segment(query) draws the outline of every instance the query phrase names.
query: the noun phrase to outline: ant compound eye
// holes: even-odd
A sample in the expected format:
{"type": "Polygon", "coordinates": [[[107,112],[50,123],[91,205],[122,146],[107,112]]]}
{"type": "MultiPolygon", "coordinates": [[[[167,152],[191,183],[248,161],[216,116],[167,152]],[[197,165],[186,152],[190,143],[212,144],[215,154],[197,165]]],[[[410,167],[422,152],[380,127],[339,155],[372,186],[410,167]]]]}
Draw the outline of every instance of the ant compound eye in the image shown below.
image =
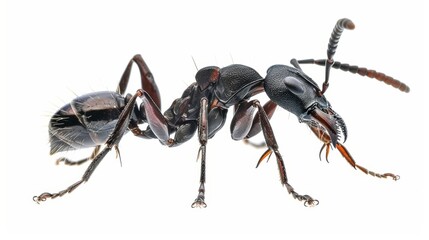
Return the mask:
{"type": "Polygon", "coordinates": [[[302,82],[296,78],[292,76],[288,76],[284,78],[284,83],[289,91],[290,91],[296,95],[300,95],[304,93],[305,90],[304,89],[302,82]]]}

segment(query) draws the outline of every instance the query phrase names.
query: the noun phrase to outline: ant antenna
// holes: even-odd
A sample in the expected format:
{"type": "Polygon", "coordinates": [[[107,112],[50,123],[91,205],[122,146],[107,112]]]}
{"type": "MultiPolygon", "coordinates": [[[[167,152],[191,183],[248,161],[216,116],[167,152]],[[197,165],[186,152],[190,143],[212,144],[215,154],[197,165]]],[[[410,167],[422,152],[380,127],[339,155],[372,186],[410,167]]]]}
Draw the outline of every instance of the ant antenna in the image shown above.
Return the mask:
{"type": "Polygon", "coordinates": [[[322,90],[320,91],[320,95],[323,95],[329,86],[329,75],[331,67],[334,68],[353,73],[357,73],[362,76],[365,76],[370,78],[374,78],[387,84],[404,92],[409,92],[410,88],[406,84],[383,73],[377,71],[354,65],[350,65],[345,63],[337,62],[339,61],[334,62],[333,57],[336,51],[338,44],[339,40],[344,29],[354,30],[355,26],[351,20],[345,18],[339,20],[336,24],[329,40],[327,54],[328,59],[321,59],[317,60],[311,59],[300,60],[296,62],[292,58],[291,63],[295,68],[298,68],[299,64],[314,64],[322,66],[325,66],[325,79],[322,90]]]}
{"type": "Polygon", "coordinates": [[[334,28],[328,43],[327,58],[326,62],[325,79],[321,93],[323,95],[324,93],[327,89],[329,85],[329,75],[331,67],[334,63],[333,57],[336,51],[338,44],[339,40],[344,29],[346,29],[353,30],[355,27],[354,23],[350,20],[346,18],[345,18],[338,20],[334,28]]]}

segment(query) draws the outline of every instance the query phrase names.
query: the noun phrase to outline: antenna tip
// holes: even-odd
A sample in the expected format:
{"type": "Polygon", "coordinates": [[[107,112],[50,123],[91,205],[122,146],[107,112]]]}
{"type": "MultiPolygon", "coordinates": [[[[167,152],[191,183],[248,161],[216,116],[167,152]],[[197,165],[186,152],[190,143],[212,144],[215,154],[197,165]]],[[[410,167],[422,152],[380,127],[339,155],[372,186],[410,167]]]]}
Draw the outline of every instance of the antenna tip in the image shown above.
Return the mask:
{"type": "Polygon", "coordinates": [[[341,25],[345,28],[349,30],[353,30],[355,27],[355,25],[350,19],[344,18],[340,20],[342,24],[341,25]]]}

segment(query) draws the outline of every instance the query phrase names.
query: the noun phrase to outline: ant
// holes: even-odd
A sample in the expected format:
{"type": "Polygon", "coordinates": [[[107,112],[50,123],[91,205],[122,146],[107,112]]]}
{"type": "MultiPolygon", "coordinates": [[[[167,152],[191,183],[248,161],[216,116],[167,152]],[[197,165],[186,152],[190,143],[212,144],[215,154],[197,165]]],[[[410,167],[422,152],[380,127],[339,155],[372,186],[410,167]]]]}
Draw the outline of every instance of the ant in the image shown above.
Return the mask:
{"type": "Polygon", "coordinates": [[[267,149],[259,159],[257,166],[265,159],[274,153],[278,167],[282,184],[295,199],[303,201],[305,206],[315,206],[320,202],[308,195],[299,194],[290,184],[286,174],[285,165],[269,120],[278,106],[294,114],[301,123],[305,123],[323,143],[319,156],[326,148],[326,159],[331,148],[336,148],[351,166],[375,177],[398,180],[400,176],[390,173],[377,173],[357,164],[340,140],[346,141],[348,133],[345,122],[339,114],[334,111],[324,94],[329,86],[329,76],[331,67],[379,80],[404,92],[409,92],[410,88],[405,84],[391,77],[377,71],[338,62],[333,60],[340,37],[345,29],[353,30],[355,26],[351,20],[344,18],[337,21],[330,38],[327,53],[327,59],[290,60],[292,66],[282,65],[274,65],[269,68],[264,78],[250,67],[238,64],[233,64],[222,68],[210,66],[198,70],[195,77],[196,81],[186,88],[180,97],[174,100],[170,107],[162,114],[161,109],[161,97],[153,76],[146,63],[140,55],[135,55],[129,62],[120,80],[116,91],[93,92],[77,97],[57,111],[52,117],[49,123],[50,154],[68,150],[87,148],[95,148],[89,157],[76,161],[65,158],[56,160],[67,165],[79,165],[87,161],[91,162],[80,180],[63,190],[56,193],[43,193],[32,199],[38,203],[49,198],[56,198],[71,192],[88,180],[99,164],[112,148],[119,154],[118,145],[125,133],[132,132],[135,136],[146,139],[157,139],[164,145],[171,147],[177,146],[189,140],[197,133],[200,145],[198,154],[201,158],[201,174],[197,197],[191,207],[206,207],[205,199],[206,143],[224,126],[229,108],[235,106],[230,127],[232,139],[246,141],[262,131],[267,149]],[[300,64],[317,64],[325,67],[325,78],[322,88],[300,68],[300,64]],[[141,77],[141,88],[133,95],[125,93],[134,62],[138,67],[141,77]],[[263,92],[271,99],[264,105],[252,97],[263,92]],[[147,123],[147,129],[142,129],[138,126],[147,123]],[[140,106],[136,103],[137,97],[142,99],[140,106]]]}

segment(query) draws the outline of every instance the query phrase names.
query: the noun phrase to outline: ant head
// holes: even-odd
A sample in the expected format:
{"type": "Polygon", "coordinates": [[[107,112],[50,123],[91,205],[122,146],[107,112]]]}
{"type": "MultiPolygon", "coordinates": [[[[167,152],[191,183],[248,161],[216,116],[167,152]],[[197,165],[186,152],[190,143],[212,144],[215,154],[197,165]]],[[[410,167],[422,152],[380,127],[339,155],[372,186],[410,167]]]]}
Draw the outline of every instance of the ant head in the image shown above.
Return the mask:
{"type": "Polygon", "coordinates": [[[328,106],[329,104],[324,96],[320,94],[321,91],[315,82],[308,76],[299,69],[284,65],[274,65],[269,68],[264,83],[265,90],[270,99],[283,108],[296,115],[299,116],[316,102],[320,105],[328,106]]]}
{"type": "Polygon", "coordinates": [[[283,65],[276,65],[269,68],[264,83],[265,91],[271,100],[281,107],[287,110],[297,116],[300,122],[304,122],[312,128],[319,130],[329,136],[334,147],[342,134],[345,140],[347,136],[347,131],[345,123],[339,115],[332,109],[330,104],[317,85],[313,80],[299,69],[283,65]]]}

